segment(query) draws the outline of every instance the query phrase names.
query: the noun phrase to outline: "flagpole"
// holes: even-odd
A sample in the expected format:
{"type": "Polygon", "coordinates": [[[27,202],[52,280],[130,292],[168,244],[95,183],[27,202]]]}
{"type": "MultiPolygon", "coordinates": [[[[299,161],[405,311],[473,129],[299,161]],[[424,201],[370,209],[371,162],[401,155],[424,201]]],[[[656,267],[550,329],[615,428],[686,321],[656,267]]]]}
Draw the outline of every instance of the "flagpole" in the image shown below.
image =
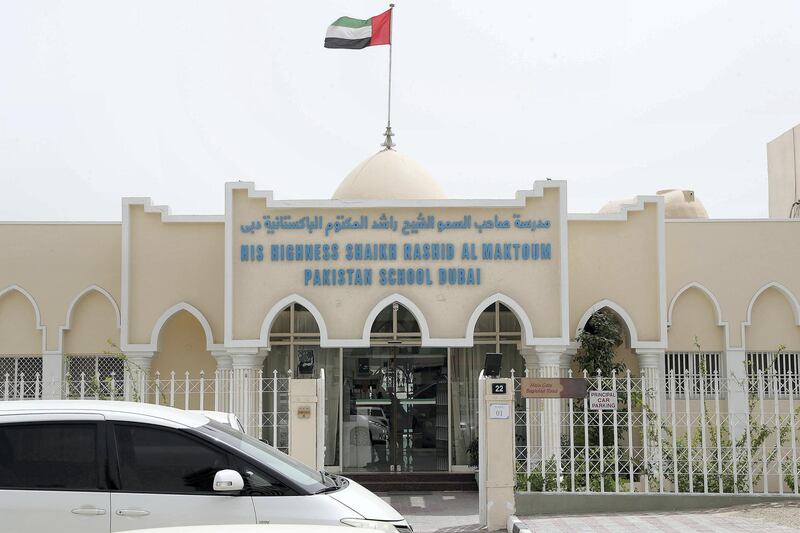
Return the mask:
{"type": "Polygon", "coordinates": [[[388,94],[387,117],[387,126],[384,134],[385,138],[383,145],[387,151],[394,148],[395,144],[392,140],[393,135],[391,127],[391,100],[392,78],[392,59],[393,37],[393,10],[396,4],[392,3],[390,5],[390,16],[389,57],[388,80],[388,94]]]}

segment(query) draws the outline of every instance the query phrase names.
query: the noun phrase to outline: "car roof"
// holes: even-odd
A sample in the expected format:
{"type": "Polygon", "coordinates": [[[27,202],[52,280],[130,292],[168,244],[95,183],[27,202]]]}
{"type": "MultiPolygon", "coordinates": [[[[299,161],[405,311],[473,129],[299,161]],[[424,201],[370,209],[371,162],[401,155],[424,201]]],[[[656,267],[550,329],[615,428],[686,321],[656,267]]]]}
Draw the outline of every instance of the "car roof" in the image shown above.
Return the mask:
{"type": "Polygon", "coordinates": [[[174,427],[199,427],[209,423],[209,418],[199,413],[169,407],[136,402],[87,400],[27,400],[25,401],[8,401],[0,402],[0,417],[15,415],[34,415],[99,414],[109,420],[132,421],[139,421],[159,425],[174,427]]]}

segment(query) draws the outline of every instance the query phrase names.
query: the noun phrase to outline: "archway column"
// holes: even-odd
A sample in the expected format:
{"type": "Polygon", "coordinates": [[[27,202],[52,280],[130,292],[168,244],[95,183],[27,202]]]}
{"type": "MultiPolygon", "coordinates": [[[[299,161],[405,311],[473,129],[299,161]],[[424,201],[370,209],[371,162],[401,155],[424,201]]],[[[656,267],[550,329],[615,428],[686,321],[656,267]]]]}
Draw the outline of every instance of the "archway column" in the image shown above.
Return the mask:
{"type": "Polygon", "coordinates": [[[210,352],[216,363],[216,370],[213,376],[214,382],[214,410],[225,412],[230,412],[232,409],[232,371],[233,369],[232,358],[227,350],[214,350],[210,352]]]}
{"type": "Polygon", "coordinates": [[[665,349],[661,348],[636,348],[636,354],[638,359],[640,371],[642,379],[642,388],[643,396],[646,401],[649,408],[655,412],[660,412],[666,404],[665,391],[664,361],[665,357],[665,349]]]}
{"type": "MultiPolygon", "coordinates": [[[[64,374],[64,355],[59,351],[48,351],[43,353],[42,358],[42,372],[40,380],[42,388],[41,393],[41,398],[47,400],[62,399],[62,393],[64,374]]],[[[35,379],[35,376],[26,376],[26,381],[35,379]]]]}
{"type": "Polygon", "coordinates": [[[728,348],[724,351],[724,362],[722,367],[728,376],[720,375],[720,387],[726,387],[727,397],[727,410],[732,416],[732,433],[734,438],[738,438],[745,433],[747,422],[749,386],[747,371],[746,347],[728,348]]]}
{"type": "MultiPolygon", "coordinates": [[[[666,402],[665,349],[661,348],[637,348],[636,353],[640,367],[642,395],[644,401],[650,410],[657,415],[666,416],[665,410],[666,402]]],[[[647,439],[655,462],[661,466],[661,443],[648,436],[642,436],[647,439]]],[[[643,490],[647,490],[651,483],[651,477],[646,475],[641,480],[643,490]]],[[[647,427],[657,427],[660,419],[647,420],[647,427]]]]}
{"type": "MultiPolygon", "coordinates": [[[[540,442],[543,460],[548,460],[552,458],[559,459],[561,451],[561,417],[563,400],[557,399],[541,399],[539,400],[529,400],[539,412],[538,424],[534,423],[527,428],[529,442],[540,442]]],[[[569,346],[555,345],[557,346],[539,346],[522,348],[520,351],[526,363],[526,369],[530,377],[558,378],[566,375],[571,361],[572,353],[569,346]]]]}
{"type": "Polygon", "coordinates": [[[258,348],[231,348],[221,352],[212,352],[217,362],[219,373],[218,383],[222,389],[222,396],[227,398],[225,405],[227,411],[235,413],[239,418],[249,435],[260,438],[262,425],[262,384],[263,380],[262,371],[266,353],[258,348]]]}
{"type": "Polygon", "coordinates": [[[124,398],[128,401],[135,401],[144,402],[148,401],[150,374],[152,364],[152,360],[155,354],[155,351],[124,351],[125,361],[124,398]]]}

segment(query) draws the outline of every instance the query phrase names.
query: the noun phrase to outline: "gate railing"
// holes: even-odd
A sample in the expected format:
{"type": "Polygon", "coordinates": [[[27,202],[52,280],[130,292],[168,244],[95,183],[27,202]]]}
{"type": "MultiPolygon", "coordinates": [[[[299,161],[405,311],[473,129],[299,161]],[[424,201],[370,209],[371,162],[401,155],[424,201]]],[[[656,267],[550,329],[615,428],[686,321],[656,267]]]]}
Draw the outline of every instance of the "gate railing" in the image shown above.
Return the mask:
{"type": "MultiPolygon", "coordinates": [[[[208,374],[202,371],[193,375],[189,372],[148,373],[126,367],[106,368],[87,358],[70,365],[59,385],[62,399],[79,400],[130,401],[193,410],[233,412],[238,416],[248,435],[260,438],[284,451],[288,451],[288,397],[290,376],[280,376],[276,370],[270,375],[264,375],[263,371],[241,371],[219,370],[208,374]]],[[[0,379],[0,400],[5,401],[24,399],[41,400],[45,386],[40,371],[28,375],[19,369],[15,374],[7,372],[0,379]]]]}
{"type": "Polygon", "coordinates": [[[28,355],[3,355],[0,359],[0,395],[4,400],[13,399],[38,399],[42,396],[41,378],[43,370],[42,356],[28,355]]]}
{"type": "Polygon", "coordinates": [[[519,397],[520,379],[515,379],[516,401],[515,424],[516,428],[515,463],[517,491],[592,492],[608,493],[643,492],[768,494],[799,494],[798,465],[800,461],[800,386],[790,373],[783,375],[758,373],[750,382],[751,390],[743,412],[733,412],[727,409],[725,380],[716,371],[702,376],[670,373],[665,381],[666,394],[662,397],[656,393],[659,377],[650,375],[634,376],[628,371],[621,375],[585,375],[589,391],[611,391],[616,398],[616,407],[605,410],[593,410],[589,399],[526,399],[519,397]],[[784,395],[768,395],[773,390],[781,390],[784,395]],[[696,394],[682,394],[678,391],[696,391],[696,394]]]}

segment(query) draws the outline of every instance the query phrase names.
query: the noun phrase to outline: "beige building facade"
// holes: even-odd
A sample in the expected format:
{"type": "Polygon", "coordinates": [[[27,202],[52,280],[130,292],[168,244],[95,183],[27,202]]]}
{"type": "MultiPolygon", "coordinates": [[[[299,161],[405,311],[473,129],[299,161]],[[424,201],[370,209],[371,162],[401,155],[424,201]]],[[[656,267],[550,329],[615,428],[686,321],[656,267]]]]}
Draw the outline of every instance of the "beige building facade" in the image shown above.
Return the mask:
{"type": "MultiPolygon", "coordinates": [[[[706,360],[722,375],[746,381],[762,359],[785,345],[783,371],[800,371],[800,221],[786,218],[796,197],[797,168],[786,163],[791,143],[783,136],[770,143],[770,218],[761,220],[710,220],[692,191],[665,191],[610,204],[597,214],[569,213],[566,181],[541,181],[504,199],[462,200],[447,199],[434,178],[401,152],[383,150],[354,169],[330,200],[282,200],[248,182],[225,184],[225,213],[218,216],[176,216],[147,198],[124,198],[119,223],[0,222],[0,370],[12,391],[23,375],[40,374],[44,396],[64,396],[63,383],[82,373],[124,372],[121,361],[145,375],[209,375],[223,371],[316,377],[325,372],[325,465],[343,471],[459,471],[472,464],[477,435],[478,376],[486,353],[503,353],[502,373],[534,370],[557,377],[575,369],[576,336],[596,310],[610,308],[625,327],[625,341],[617,353],[635,376],[686,372],[706,360]]],[[[732,412],[746,402],[746,390],[732,387],[723,401],[732,412]]]]}

